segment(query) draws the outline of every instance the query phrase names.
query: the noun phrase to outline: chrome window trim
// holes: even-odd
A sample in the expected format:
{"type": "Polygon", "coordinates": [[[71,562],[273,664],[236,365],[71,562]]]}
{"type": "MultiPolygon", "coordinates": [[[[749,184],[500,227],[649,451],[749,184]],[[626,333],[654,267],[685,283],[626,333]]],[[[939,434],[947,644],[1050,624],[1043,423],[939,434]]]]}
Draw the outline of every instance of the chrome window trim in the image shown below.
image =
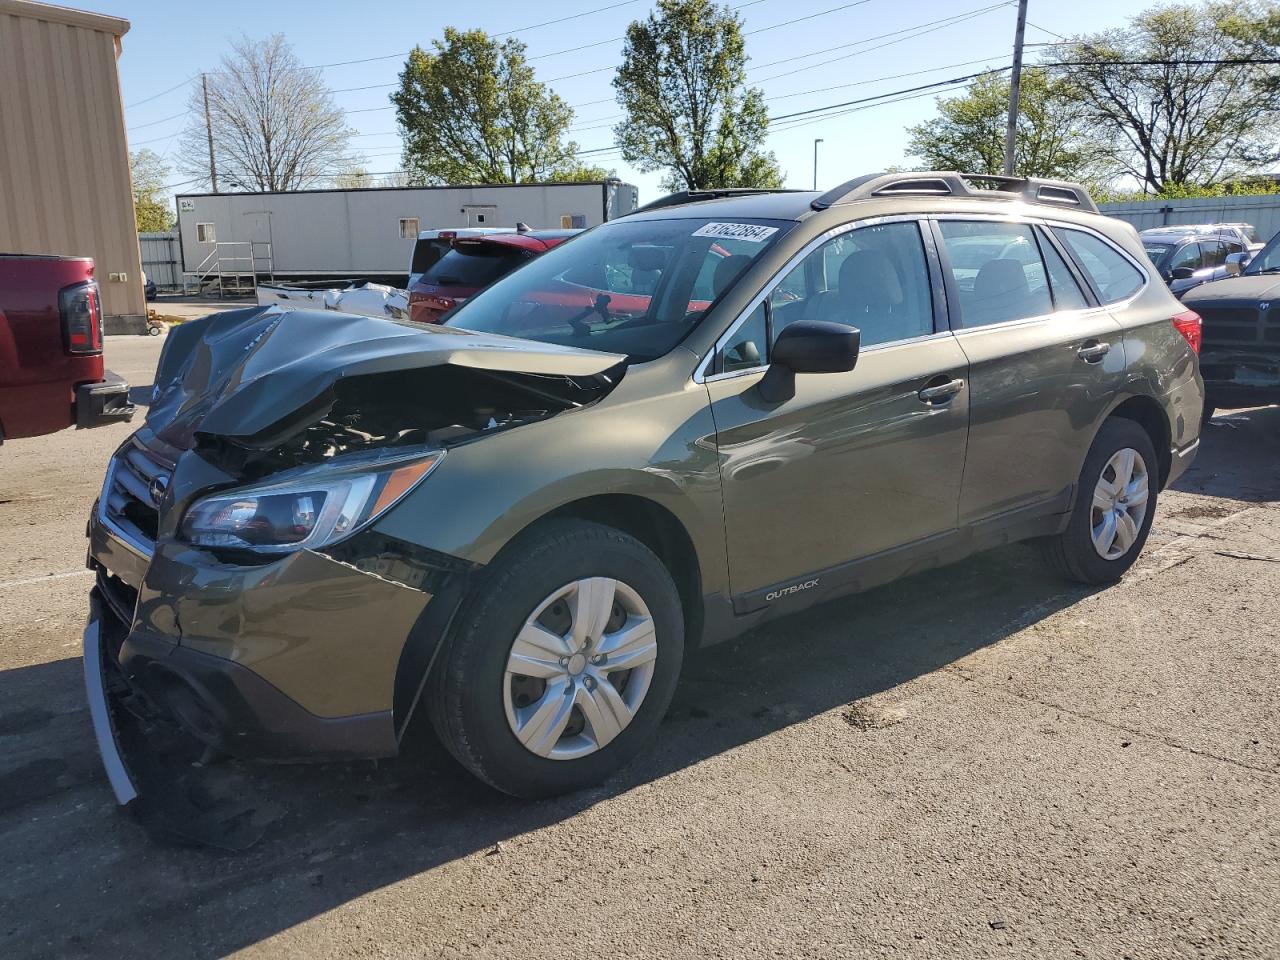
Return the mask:
{"type": "Polygon", "coordinates": [[[931,220],[977,220],[1037,224],[1047,229],[1055,227],[1087,233],[1107,245],[1138,270],[1143,279],[1142,285],[1129,297],[1082,310],[1058,311],[1038,316],[973,327],[956,326],[929,335],[873,345],[860,352],[869,352],[883,347],[949,335],[955,335],[1041,322],[1066,313],[1088,316],[1125,308],[1146,292],[1151,283],[1151,273],[1129,253],[1099,231],[1086,225],[1056,219],[1038,212],[946,211],[888,215],[862,219],[834,227],[814,238],[775,273],[717,340],[713,347],[696,367],[693,378],[696,383],[705,383],[768,370],[769,364],[711,375],[707,371],[728,340],[746,321],[754,311],[802,260],[824,243],[852,230],[893,222],[909,221],[922,223],[931,220]]]}
{"type": "Polygon", "coordinates": [[[724,331],[696,368],[693,377],[694,382],[703,383],[769,369],[768,364],[736,371],[709,375],[706,371],[732,336],[799,263],[815,250],[830,240],[857,229],[894,222],[919,222],[927,218],[927,214],[896,214],[868,218],[839,225],[828,230],[812,239],[775,272],[757,294],[724,331]]]}

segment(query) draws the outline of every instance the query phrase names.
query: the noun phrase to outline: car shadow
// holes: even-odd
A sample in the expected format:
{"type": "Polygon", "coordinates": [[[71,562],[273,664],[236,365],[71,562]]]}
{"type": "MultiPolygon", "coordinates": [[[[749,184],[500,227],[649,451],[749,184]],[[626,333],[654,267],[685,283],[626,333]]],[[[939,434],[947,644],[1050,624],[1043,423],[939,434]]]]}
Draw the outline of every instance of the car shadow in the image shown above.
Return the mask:
{"type": "Polygon", "coordinates": [[[1271,407],[1220,411],[1202,430],[1200,451],[1192,465],[1172,488],[1178,491],[1252,503],[1273,502],[1280,499],[1280,407],[1271,407]]]}
{"type": "Polygon", "coordinates": [[[1045,571],[1032,549],[1017,545],[789,617],[688,657],[677,694],[653,746],[619,776],[598,788],[544,802],[522,802],[497,793],[465,773],[418,720],[400,757],[393,761],[269,767],[228,761],[210,768],[214,793],[235,797],[266,831],[260,843],[237,855],[156,842],[113,807],[85,714],[80,660],[72,659],[0,672],[0,829],[7,867],[0,881],[0,907],[12,910],[0,928],[4,955],[148,955],[221,956],[253,944],[367,893],[468,856],[501,853],[500,844],[534,829],[590,813],[598,803],[829,711],[841,710],[854,737],[866,726],[868,698],[948,665],[1088,596],[1087,589],[1066,585],[1045,571]]]}

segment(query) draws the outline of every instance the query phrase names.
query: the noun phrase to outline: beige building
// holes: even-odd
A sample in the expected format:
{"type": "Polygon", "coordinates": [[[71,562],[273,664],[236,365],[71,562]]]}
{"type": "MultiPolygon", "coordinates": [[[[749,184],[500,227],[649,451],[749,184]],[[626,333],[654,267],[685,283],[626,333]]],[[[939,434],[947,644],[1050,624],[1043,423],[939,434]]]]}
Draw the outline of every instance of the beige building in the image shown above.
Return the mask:
{"type": "Polygon", "coordinates": [[[122,101],[116,63],[129,21],[74,9],[23,0],[0,0],[0,252],[88,256],[94,259],[109,332],[137,323],[146,311],[129,167],[122,101]]]}

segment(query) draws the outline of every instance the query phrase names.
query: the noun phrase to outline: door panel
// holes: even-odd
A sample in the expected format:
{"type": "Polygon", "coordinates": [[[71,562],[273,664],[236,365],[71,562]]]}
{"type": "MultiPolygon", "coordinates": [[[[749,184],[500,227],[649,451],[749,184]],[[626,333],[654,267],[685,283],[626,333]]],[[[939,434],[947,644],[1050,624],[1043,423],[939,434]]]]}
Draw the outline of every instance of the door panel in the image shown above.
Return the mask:
{"type": "Polygon", "coordinates": [[[1122,380],[1125,366],[1121,326],[1103,309],[1060,313],[1023,323],[963,331],[956,336],[970,364],[970,434],[959,516],[963,525],[1010,510],[1052,500],[1076,481],[1098,420],[1104,414],[1122,380]],[[1103,343],[1109,347],[1101,357],[1093,356],[1103,343]]]}
{"type": "Polygon", "coordinates": [[[921,390],[968,376],[966,359],[952,334],[939,335],[865,350],[850,373],[797,375],[795,396],[779,405],[763,402],[756,388],[762,374],[757,371],[707,382],[717,429],[732,591],[738,597],[921,539],[955,530],[969,414],[968,388],[929,403],[918,395],[921,390]]]}

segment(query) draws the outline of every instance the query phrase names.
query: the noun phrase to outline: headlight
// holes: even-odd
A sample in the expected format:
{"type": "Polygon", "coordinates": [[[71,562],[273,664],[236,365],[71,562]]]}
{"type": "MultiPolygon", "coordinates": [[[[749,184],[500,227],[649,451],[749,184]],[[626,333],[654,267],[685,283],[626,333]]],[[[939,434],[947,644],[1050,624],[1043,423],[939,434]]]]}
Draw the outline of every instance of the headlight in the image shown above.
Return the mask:
{"type": "Polygon", "coordinates": [[[179,538],[196,546],[276,554],[323,547],[340,540],[372,522],[423,480],[444,456],[441,450],[426,455],[416,454],[412,459],[379,457],[294,471],[270,483],[212,495],[195,502],[187,511],[179,528],[179,538]]]}

